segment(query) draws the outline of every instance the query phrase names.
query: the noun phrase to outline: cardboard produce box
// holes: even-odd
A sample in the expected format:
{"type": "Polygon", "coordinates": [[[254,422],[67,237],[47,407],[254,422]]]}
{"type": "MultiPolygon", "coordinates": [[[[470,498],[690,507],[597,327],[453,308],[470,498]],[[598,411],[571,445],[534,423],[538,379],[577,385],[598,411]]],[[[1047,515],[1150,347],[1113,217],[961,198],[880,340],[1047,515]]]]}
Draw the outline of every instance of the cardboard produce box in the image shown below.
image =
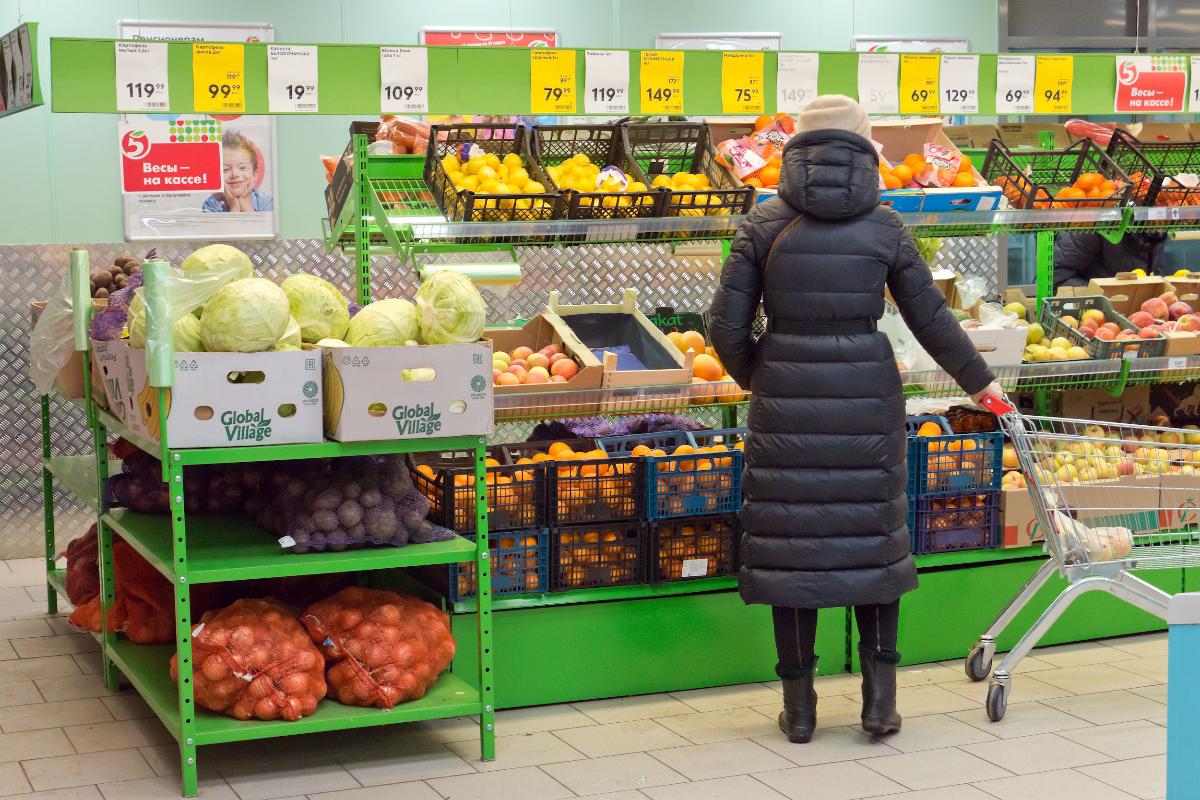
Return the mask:
{"type": "Polygon", "coordinates": [[[1021,364],[1027,336],[1026,328],[1021,327],[1000,329],[968,328],[964,329],[968,337],[976,347],[988,366],[1008,366],[1021,364]]]}
{"type": "Polygon", "coordinates": [[[602,401],[603,367],[599,359],[581,343],[561,317],[547,309],[519,328],[489,328],[484,331],[483,338],[492,341],[493,352],[511,352],[518,347],[525,346],[537,351],[549,344],[562,344],[565,353],[579,365],[579,372],[564,383],[535,383],[507,386],[492,386],[496,401],[495,417],[499,419],[518,417],[527,418],[535,413],[544,413],[549,416],[580,415],[595,413],[602,401]]]}
{"type": "MultiPolygon", "coordinates": [[[[972,164],[971,171],[975,179],[976,187],[911,189],[888,190],[881,193],[881,201],[900,212],[919,211],[925,212],[989,210],[997,207],[1001,196],[1001,188],[988,185],[972,164]]],[[[902,161],[908,153],[922,153],[925,143],[937,144],[958,153],[958,149],[942,131],[942,122],[938,119],[917,118],[895,120],[875,121],[872,126],[872,137],[883,146],[882,157],[892,164],[902,161]]]]}
{"type": "Polygon", "coordinates": [[[1172,529],[1189,528],[1195,530],[1200,524],[1200,474],[1168,474],[1161,477],[1161,522],[1164,529],[1172,529]]]}
{"type": "Polygon", "coordinates": [[[1111,278],[1092,278],[1088,286],[1089,294],[1102,294],[1108,298],[1117,312],[1126,317],[1139,310],[1145,301],[1161,295],[1171,290],[1166,279],[1157,275],[1149,275],[1142,277],[1132,272],[1122,272],[1111,278]]]}
{"type": "Polygon", "coordinates": [[[463,436],[490,436],[494,429],[491,340],[465,344],[322,348],[316,353],[324,361],[324,429],[329,438],[341,441],[395,440],[463,436]]]}
{"type": "Polygon", "coordinates": [[[1187,123],[1143,122],[1127,126],[1127,130],[1135,136],[1139,141],[1148,143],[1159,142],[1191,142],[1194,138],[1187,123]]]}
{"type": "Polygon", "coordinates": [[[1196,355],[1200,355],[1200,333],[1194,332],[1167,332],[1165,335],[1167,342],[1164,353],[1165,357],[1180,357],[1196,355]]]}
{"type": "Polygon", "coordinates": [[[1105,390],[1075,390],[1063,392],[1061,398],[1061,415],[1065,418],[1136,424],[1147,424],[1150,412],[1150,386],[1132,386],[1127,388],[1120,397],[1114,397],[1105,390]]]}
{"type": "Polygon", "coordinates": [[[1166,277],[1166,281],[1174,291],[1179,299],[1192,305],[1194,309],[1200,308],[1200,272],[1189,272],[1182,275],[1174,275],[1166,277]]]}
{"type": "MultiPolygon", "coordinates": [[[[1064,500],[1078,520],[1092,527],[1116,526],[1128,528],[1137,534],[1156,531],[1160,523],[1159,507],[1161,484],[1170,476],[1144,475],[1140,476],[1125,476],[1118,479],[1057,486],[1058,496],[1064,500]]],[[[1022,547],[1045,540],[1046,536],[1034,511],[1031,488],[1002,491],[1002,541],[1004,547],[1022,547]]]]}
{"type": "Polygon", "coordinates": [[[1051,131],[1054,136],[1054,149],[1063,149],[1070,145],[1073,140],[1063,124],[1019,122],[1021,123],[997,123],[996,127],[999,138],[1010,148],[1026,147],[1031,148],[1040,148],[1039,140],[1041,131],[1051,131]]]}
{"type": "Polygon", "coordinates": [[[94,395],[98,387],[103,399],[95,397],[117,419],[124,422],[136,411],[129,391],[132,381],[129,372],[126,343],[122,340],[108,341],[99,341],[92,339],[91,343],[92,387],[94,395]]]}
{"type": "Polygon", "coordinates": [[[693,353],[683,354],[636,306],[637,290],[626,289],[621,304],[560,305],[558,291],[551,291],[548,304],[550,311],[561,317],[585,348],[600,360],[604,368],[603,383],[604,388],[626,388],[680,384],[691,384],[693,353]]]}
{"type": "Polygon", "coordinates": [[[958,148],[986,149],[992,140],[998,137],[996,126],[992,124],[971,124],[958,126],[944,126],[943,131],[948,139],[958,148]]]}
{"type": "MultiPolygon", "coordinates": [[[[173,448],[227,447],[322,442],[321,368],[319,351],[308,349],[299,351],[242,353],[224,352],[184,352],[174,354],[175,376],[169,394],[166,423],[168,443],[173,448]]],[[[112,352],[127,365],[127,377],[124,424],[131,429],[158,441],[161,433],[156,389],[148,385],[145,351],[131,348],[124,339],[108,343],[112,352]]]]}

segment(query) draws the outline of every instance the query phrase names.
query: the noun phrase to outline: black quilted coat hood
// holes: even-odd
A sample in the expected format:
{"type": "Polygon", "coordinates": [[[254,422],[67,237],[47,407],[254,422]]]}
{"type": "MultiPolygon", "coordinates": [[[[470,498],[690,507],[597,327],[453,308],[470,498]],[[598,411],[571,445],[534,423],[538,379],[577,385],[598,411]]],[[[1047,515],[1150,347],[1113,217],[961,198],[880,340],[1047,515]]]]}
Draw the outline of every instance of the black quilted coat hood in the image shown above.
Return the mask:
{"type": "Polygon", "coordinates": [[[779,195],[756,206],[738,232],[711,308],[710,336],[731,377],[753,391],[748,422],[740,590],[745,601],[806,609],[891,602],[917,585],[907,526],[904,407],[900,378],[888,339],[873,326],[883,312],[886,285],[920,344],[971,394],[984,388],[993,377],[949,311],[898,215],[879,205],[877,154],[868,140],[845,131],[811,131],[796,137],[785,147],[779,195]],[[760,340],[751,333],[762,302],[769,328],[760,340]]]}

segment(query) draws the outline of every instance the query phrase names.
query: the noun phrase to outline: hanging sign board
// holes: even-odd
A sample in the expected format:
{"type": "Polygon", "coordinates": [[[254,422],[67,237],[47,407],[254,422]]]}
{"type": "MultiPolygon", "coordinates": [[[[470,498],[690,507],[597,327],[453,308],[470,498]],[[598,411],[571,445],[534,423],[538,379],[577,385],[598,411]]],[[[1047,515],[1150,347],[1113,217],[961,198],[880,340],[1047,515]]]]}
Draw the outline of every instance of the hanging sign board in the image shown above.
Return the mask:
{"type": "Polygon", "coordinates": [[[761,114],[764,110],[763,52],[759,51],[726,51],[722,53],[721,88],[722,112],[728,114],[761,114]]]}
{"type": "Polygon", "coordinates": [[[586,114],[614,114],[625,115],[629,113],[629,54],[624,51],[602,50],[586,50],[585,55],[585,78],[586,82],[584,102],[586,114]]]}
{"type": "Polygon", "coordinates": [[[641,50],[640,77],[641,94],[640,99],[640,110],[642,114],[683,114],[683,69],[684,55],[681,51],[641,50]]]}
{"type": "Polygon", "coordinates": [[[927,115],[937,114],[939,110],[939,56],[935,54],[905,54],[900,55],[900,75],[899,79],[900,109],[901,114],[927,115]]]}
{"type": "Polygon", "coordinates": [[[1038,114],[1071,114],[1074,58],[1069,55],[1037,55],[1036,60],[1036,74],[1034,92],[1034,112],[1038,114]]]}
{"type": "Polygon", "coordinates": [[[1035,64],[1033,56],[1019,55],[1002,55],[997,56],[996,92],[995,105],[997,114],[1032,114],[1034,110],[1033,96],[1035,80],[1035,64]]]}
{"type": "Polygon", "coordinates": [[[37,67],[37,22],[27,22],[10,31],[0,34],[0,116],[19,112],[43,104],[37,67]]]}
{"type": "Polygon", "coordinates": [[[1184,112],[1188,83],[1188,61],[1186,56],[1156,55],[1116,55],[1114,59],[1116,74],[1116,91],[1113,111],[1120,113],[1180,113],[1184,112]]]}
{"type": "Polygon", "coordinates": [[[419,43],[429,46],[477,46],[554,47],[558,45],[557,33],[549,29],[534,29],[520,30],[425,27],[419,34],[419,43]]]}
{"type": "Polygon", "coordinates": [[[795,114],[818,95],[819,53],[814,52],[806,53],[780,52],[778,57],[776,81],[777,95],[777,110],[795,114]]]}
{"type": "Polygon", "coordinates": [[[942,114],[977,114],[979,110],[978,80],[979,76],[979,57],[975,55],[949,54],[940,55],[940,110],[942,114]]]}
{"type": "Polygon", "coordinates": [[[898,90],[898,79],[899,55],[890,53],[861,53],[858,57],[858,92],[859,102],[868,113],[881,114],[900,114],[900,106],[898,90]]]}
{"type": "MultiPolygon", "coordinates": [[[[119,24],[120,47],[128,51],[117,57],[118,81],[133,85],[133,97],[122,101],[121,110],[150,112],[125,114],[118,118],[117,143],[127,240],[272,238],[277,230],[274,118],[267,116],[247,116],[230,109],[245,107],[245,46],[237,42],[269,42],[274,38],[270,25],[128,21],[119,24]],[[188,85],[172,87],[157,49],[170,41],[191,43],[193,54],[193,92],[204,107],[217,107],[210,113],[166,113],[150,103],[169,99],[171,91],[188,93],[188,85]]],[[[317,112],[316,46],[288,45],[268,54],[268,99],[272,111],[317,112]],[[289,102],[287,86],[294,87],[289,102]]]]}
{"type": "Polygon", "coordinates": [[[574,50],[535,48],[530,50],[530,90],[531,110],[533,114],[574,114],[576,109],[576,59],[574,50]]]}
{"type": "Polygon", "coordinates": [[[428,112],[428,51],[424,48],[380,47],[380,105],[382,113],[421,114],[428,112]]]}
{"type": "Polygon", "coordinates": [[[167,44],[160,42],[118,41],[114,43],[117,108],[121,111],[163,111],[169,109],[170,103],[167,44]]]}

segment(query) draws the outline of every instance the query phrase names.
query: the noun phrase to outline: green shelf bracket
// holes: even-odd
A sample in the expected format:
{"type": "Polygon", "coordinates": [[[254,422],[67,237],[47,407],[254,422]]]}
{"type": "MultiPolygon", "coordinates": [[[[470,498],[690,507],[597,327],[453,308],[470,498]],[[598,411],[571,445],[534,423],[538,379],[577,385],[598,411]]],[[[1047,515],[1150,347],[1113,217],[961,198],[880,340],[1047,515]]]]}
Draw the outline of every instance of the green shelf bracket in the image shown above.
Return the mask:
{"type": "MultiPolygon", "coordinates": [[[[53,475],[46,465],[52,455],[50,399],[48,395],[40,395],[40,409],[43,465],[42,470],[43,488],[44,536],[44,558],[47,575],[55,570],[55,556],[57,552],[56,546],[53,483],[53,475]]],[[[54,586],[47,582],[47,601],[48,613],[53,614],[57,613],[58,594],[54,586]]]]}
{"type": "Polygon", "coordinates": [[[1044,300],[1054,295],[1054,231],[1041,231],[1036,234],[1035,240],[1036,254],[1036,303],[1038,315],[1040,313],[1044,300]]]}
{"type": "Polygon", "coordinates": [[[1121,371],[1114,382],[1106,391],[1113,397],[1119,397],[1123,395],[1127,387],[1131,371],[1131,362],[1127,359],[1121,359],[1121,371]]]}

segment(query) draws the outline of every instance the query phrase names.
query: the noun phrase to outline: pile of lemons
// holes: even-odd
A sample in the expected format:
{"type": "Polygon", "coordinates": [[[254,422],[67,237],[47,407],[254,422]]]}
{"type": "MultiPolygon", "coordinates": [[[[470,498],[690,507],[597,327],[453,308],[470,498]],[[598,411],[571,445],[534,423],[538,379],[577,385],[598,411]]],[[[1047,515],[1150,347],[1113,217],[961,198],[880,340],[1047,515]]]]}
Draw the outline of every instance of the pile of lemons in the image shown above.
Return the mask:
{"type": "MultiPolygon", "coordinates": [[[[525,167],[522,157],[514,153],[505,154],[503,158],[490,153],[473,157],[463,162],[453,152],[441,158],[441,164],[457,191],[470,191],[486,195],[541,194],[548,192],[542,183],[532,179],[525,167]]],[[[549,206],[546,200],[525,197],[514,199],[501,198],[484,200],[485,209],[490,202],[500,209],[515,208],[525,210],[549,206]]]]}
{"type": "MultiPolygon", "coordinates": [[[[679,214],[683,216],[698,216],[730,214],[729,208],[722,205],[725,201],[720,194],[683,194],[672,200],[672,206],[697,206],[693,208],[680,209],[679,214]]],[[[704,173],[677,172],[671,175],[661,174],[652,179],[651,185],[656,188],[664,188],[678,192],[706,192],[712,189],[709,179],[704,173]]]]}
{"type": "MultiPolygon", "coordinates": [[[[623,195],[649,192],[648,186],[616,167],[602,168],[583,153],[576,153],[558,165],[546,168],[548,175],[562,189],[586,194],[605,193],[613,197],[596,198],[580,197],[580,205],[586,207],[594,203],[607,207],[628,207],[634,205],[635,198],[623,195]]],[[[637,205],[653,205],[654,197],[646,196],[637,199],[637,205]]]]}

